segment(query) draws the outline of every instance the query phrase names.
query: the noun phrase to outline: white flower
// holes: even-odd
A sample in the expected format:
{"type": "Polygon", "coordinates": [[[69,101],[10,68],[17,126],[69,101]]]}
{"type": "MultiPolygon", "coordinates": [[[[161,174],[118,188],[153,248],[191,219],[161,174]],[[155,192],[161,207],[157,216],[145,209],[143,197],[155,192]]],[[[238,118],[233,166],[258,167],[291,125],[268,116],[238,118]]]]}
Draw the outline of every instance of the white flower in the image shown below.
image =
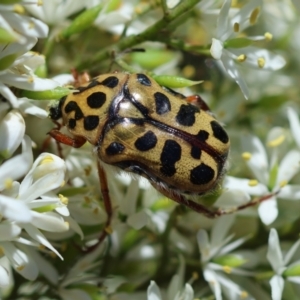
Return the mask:
{"type": "Polygon", "coordinates": [[[228,176],[225,180],[224,187],[228,189],[228,195],[224,194],[218,201],[218,205],[231,202],[231,206],[237,202],[247,203],[251,199],[249,195],[262,197],[267,196],[266,200],[260,203],[258,209],[259,216],[264,224],[268,225],[274,222],[278,215],[277,198],[291,200],[300,200],[300,186],[287,184],[300,170],[300,152],[296,150],[289,150],[279,163],[279,157],[277,147],[281,145],[285,138],[284,134],[281,128],[275,128],[269,132],[268,145],[272,151],[269,161],[265,148],[259,139],[253,136],[246,136],[243,140],[245,152],[243,153],[243,157],[256,179],[236,178],[228,176]]]}
{"type": "Polygon", "coordinates": [[[247,238],[243,237],[233,242],[229,243],[233,238],[235,236],[232,234],[226,237],[227,234],[235,219],[234,215],[227,215],[221,217],[217,220],[212,228],[210,239],[206,231],[204,230],[200,230],[197,235],[198,244],[201,255],[201,259],[203,270],[203,274],[205,279],[209,284],[217,300],[222,300],[222,291],[230,299],[254,299],[237,284],[223,274],[224,272],[229,273],[249,276],[251,273],[235,267],[246,263],[247,258],[240,254],[230,254],[231,258],[227,261],[225,256],[245,242],[247,238]],[[234,262],[235,268],[228,265],[227,262],[234,262]],[[213,261],[222,261],[222,265],[213,261]]]}
{"type": "Polygon", "coordinates": [[[272,291],[272,300],[281,300],[284,286],[285,282],[285,279],[295,283],[300,284],[300,276],[299,271],[297,276],[293,275],[295,274],[289,276],[288,270],[296,267],[299,270],[300,260],[295,262],[290,265],[288,265],[300,245],[300,240],[294,243],[293,245],[284,256],[281,250],[278,234],[276,230],[272,228],[270,231],[269,237],[267,258],[269,261],[275,273],[273,277],[271,278],[270,283],[272,291]]]}
{"type": "Polygon", "coordinates": [[[216,35],[212,38],[211,55],[222,64],[226,71],[237,83],[241,89],[246,99],[250,97],[247,85],[243,78],[240,66],[274,71],[281,68],[285,65],[285,61],[281,56],[273,54],[267,50],[250,46],[253,41],[263,40],[271,37],[271,35],[239,38],[239,34],[248,27],[255,23],[262,1],[260,0],[249,1],[249,3],[241,8],[234,16],[230,18],[229,13],[230,12],[231,0],[225,0],[218,16],[216,35]]]}
{"type": "Polygon", "coordinates": [[[67,18],[69,16],[83,9],[86,5],[85,1],[78,1],[66,0],[68,1],[60,0],[43,0],[42,5],[26,5],[26,9],[33,15],[37,17],[41,20],[50,25],[58,26],[62,24],[67,18]]]}

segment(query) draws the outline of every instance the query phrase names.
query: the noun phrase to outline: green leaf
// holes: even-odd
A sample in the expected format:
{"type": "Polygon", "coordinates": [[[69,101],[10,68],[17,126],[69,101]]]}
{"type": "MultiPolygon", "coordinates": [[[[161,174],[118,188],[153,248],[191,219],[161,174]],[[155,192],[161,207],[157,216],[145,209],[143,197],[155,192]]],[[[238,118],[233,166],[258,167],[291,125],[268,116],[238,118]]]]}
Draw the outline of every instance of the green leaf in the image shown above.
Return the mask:
{"type": "Polygon", "coordinates": [[[137,63],[138,64],[144,69],[151,70],[160,66],[170,61],[175,58],[175,53],[171,51],[167,50],[159,49],[147,49],[147,51],[143,52],[134,52],[134,49],[133,51],[130,55],[130,57],[133,63],[137,63]]]}
{"type": "Polygon", "coordinates": [[[288,269],[283,272],[283,276],[286,277],[295,276],[299,276],[300,274],[300,263],[298,264],[297,264],[288,268],[288,269]]]}
{"type": "Polygon", "coordinates": [[[21,2],[21,0],[0,0],[0,4],[8,5],[15,4],[21,2]]]}
{"type": "Polygon", "coordinates": [[[270,190],[274,190],[273,189],[276,183],[278,171],[278,165],[276,162],[271,169],[270,171],[269,178],[268,186],[270,190]]]}
{"type": "Polygon", "coordinates": [[[17,41],[17,40],[16,36],[12,34],[8,31],[3,28],[0,28],[0,43],[2,44],[6,44],[11,43],[17,41]]]}
{"type": "Polygon", "coordinates": [[[230,254],[226,255],[213,259],[213,263],[214,262],[220,265],[224,266],[233,267],[237,267],[241,266],[247,262],[247,260],[241,256],[239,255],[230,254]]]}
{"type": "Polygon", "coordinates": [[[253,41],[246,38],[234,38],[236,39],[231,39],[224,42],[224,48],[242,48],[247,47],[251,45],[253,41]]]}
{"type": "Polygon", "coordinates": [[[156,75],[152,76],[160,85],[165,86],[171,88],[177,88],[188,87],[204,82],[202,81],[194,81],[190,80],[180,77],[176,76],[164,75],[156,75]]]}
{"type": "Polygon", "coordinates": [[[0,59],[0,71],[4,70],[11,66],[15,60],[19,55],[15,53],[13,54],[11,54],[4,57],[0,59]]]}
{"type": "Polygon", "coordinates": [[[66,39],[77,33],[79,33],[89,28],[93,23],[98,16],[103,7],[103,3],[98,5],[88,10],[86,10],[82,13],[76,18],[73,21],[67,28],[62,31],[59,35],[60,38],[66,39]]]}
{"type": "Polygon", "coordinates": [[[42,91],[35,91],[23,90],[21,94],[22,97],[25,97],[36,100],[47,100],[51,99],[58,100],[64,96],[68,95],[70,93],[70,89],[63,87],[56,87],[55,89],[42,91]]]}

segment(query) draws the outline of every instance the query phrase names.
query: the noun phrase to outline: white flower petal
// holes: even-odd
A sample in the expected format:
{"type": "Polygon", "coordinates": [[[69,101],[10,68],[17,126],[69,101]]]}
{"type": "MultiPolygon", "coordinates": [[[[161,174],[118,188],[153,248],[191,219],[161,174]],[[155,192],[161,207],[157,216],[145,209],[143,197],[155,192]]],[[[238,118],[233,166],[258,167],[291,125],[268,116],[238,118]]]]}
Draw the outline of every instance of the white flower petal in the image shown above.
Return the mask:
{"type": "MultiPolygon", "coordinates": [[[[0,241],[10,241],[12,240],[19,235],[20,235],[22,229],[16,224],[14,222],[6,221],[2,221],[0,224],[0,241]]],[[[1,208],[0,211],[2,212],[1,208]]]]}
{"type": "Polygon", "coordinates": [[[69,225],[70,229],[71,229],[79,235],[81,239],[82,240],[84,236],[81,228],[75,220],[71,217],[65,217],[65,221],[69,223],[69,225]]]}
{"type": "Polygon", "coordinates": [[[281,161],[278,170],[277,181],[276,185],[279,186],[283,183],[287,183],[288,182],[299,172],[300,168],[300,152],[295,150],[291,150],[293,151],[288,152],[281,161]]]}
{"type": "Polygon", "coordinates": [[[37,278],[38,274],[38,269],[36,264],[34,260],[26,253],[15,247],[12,243],[8,242],[2,242],[1,245],[4,251],[5,256],[8,258],[16,272],[20,273],[22,276],[29,280],[34,280],[37,278]]]}
{"type": "MultiPolygon", "coordinates": [[[[226,176],[225,180],[224,181],[224,188],[228,188],[230,192],[232,190],[234,191],[238,189],[245,193],[242,194],[248,193],[255,196],[260,196],[264,195],[268,193],[268,189],[267,188],[264,184],[260,183],[253,185],[253,182],[248,179],[238,178],[230,176],[226,176]]],[[[221,196],[222,197],[223,193],[221,196]]]]}
{"type": "Polygon", "coordinates": [[[147,294],[147,299],[150,300],[162,300],[161,294],[159,288],[155,282],[153,281],[151,281],[149,287],[148,285],[147,294]]]}
{"type": "Polygon", "coordinates": [[[231,189],[229,190],[225,190],[213,205],[218,207],[225,208],[233,208],[240,205],[244,204],[250,201],[252,199],[251,198],[247,192],[242,190],[242,189],[231,189]]]}
{"type": "Polygon", "coordinates": [[[17,98],[7,86],[1,83],[1,74],[0,76],[0,93],[4,98],[8,100],[13,108],[18,108],[19,103],[18,102],[17,98]]]}
{"type": "Polygon", "coordinates": [[[203,273],[203,275],[206,281],[209,283],[210,287],[214,293],[215,299],[218,300],[222,300],[221,290],[221,286],[218,280],[215,272],[211,270],[207,269],[205,269],[203,273]]]}
{"type": "Polygon", "coordinates": [[[263,145],[260,140],[256,137],[251,135],[247,135],[242,138],[242,145],[243,149],[245,152],[249,152],[251,154],[251,158],[248,160],[246,162],[248,166],[254,174],[257,179],[262,183],[266,185],[268,184],[268,180],[269,176],[268,171],[268,161],[266,151],[263,145]]]}
{"type": "Polygon", "coordinates": [[[199,250],[201,254],[201,260],[205,262],[206,261],[210,258],[209,253],[210,255],[210,243],[209,239],[208,234],[205,230],[199,230],[197,234],[197,240],[199,248],[199,250]]]}
{"type": "Polygon", "coordinates": [[[267,200],[261,203],[258,208],[258,212],[261,220],[265,225],[269,225],[274,222],[278,215],[278,211],[277,202],[275,197],[272,197],[267,200]]]}
{"type": "Polygon", "coordinates": [[[27,98],[19,98],[19,110],[23,112],[25,114],[33,115],[35,116],[43,119],[48,117],[48,112],[45,110],[33,104],[35,100],[31,100],[27,98]]]}
{"type": "Polygon", "coordinates": [[[228,16],[229,16],[229,12],[231,5],[231,0],[224,0],[223,4],[219,13],[217,24],[217,38],[218,38],[224,41],[228,35],[229,36],[232,32],[233,28],[230,28],[230,24],[228,16]]]}
{"type": "Polygon", "coordinates": [[[29,137],[25,135],[23,140],[22,143],[22,154],[13,157],[3,163],[0,167],[0,190],[3,190],[5,187],[5,182],[7,179],[12,180],[14,180],[22,177],[29,169],[32,163],[32,158],[31,141],[29,137]]]}
{"type": "Polygon", "coordinates": [[[238,68],[237,64],[236,63],[230,56],[227,50],[224,49],[223,53],[222,54],[221,60],[225,69],[229,76],[235,80],[235,81],[239,86],[243,94],[246,99],[249,99],[250,96],[247,84],[246,83],[244,80],[243,76],[238,68]]]}
{"type": "Polygon", "coordinates": [[[279,238],[276,229],[272,228],[270,231],[269,235],[268,246],[267,258],[271,265],[274,271],[276,272],[279,270],[284,267],[284,263],[282,254],[280,246],[279,238]]]}
{"type": "Polygon", "coordinates": [[[185,289],[184,287],[183,295],[181,295],[180,299],[185,300],[193,300],[194,298],[194,293],[193,289],[190,284],[186,283],[188,284],[185,284],[185,289]]]}
{"type": "Polygon", "coordinates": [[[30,224],[22,224],[22,226],[31,237],[35,240],[51,250],[52,251],[62,260],[63,260],[63,258],[59,253],[51,244],[39,230],[30,224]]]}
{"type": "Polygon", "coordinates": [[[48,33],[48,26],[41,21],[37,19],[23,15],[7,12],[3,13],[2,11],[2,16],[11,24],[13,25],[14,29],[15,30],[23,35],[31,37],[43,38],[47,37],[48,33]]]}
{"type": "Polygon", "coordinates": [[[41,213],[33,211],[31,213],[32,215],[32,219],[31,224],[38,228],[46,231],[55,232],[63,232],[68,230],[69,229],[69,225],[65,222],[63,218],[57,214],[53,212],[49,212],[41,213]]]}
{"type": "Polygon", "coordinates": [[[127,224],[129,225],[136,230],[138,230],[145,226],[148,222],[149,221],[149,217],[145,211],[142,210],[138,212],[130,215],[127,220],[127,224]]]}
{"type": "Polygon", "coordinates": [[[300,185],[287,185],[282,188],[281,189],[278,195],[278,199],[279,198],[290,200],[300,200],[300,185]]]}
{"type": "Polygon", "coordinates": [[[21,114],[17,110],[12,110],[3,119],[0,124],[0,135],[1,139],[0,148],[0,153],[3,157],[7,158],[11,156],[15,151],[21,143],[25,132],[25,122],[21,114]]]}
{"type": "MultiPolygon", "coordinates": [[[[300,245],[300,241],[298,238],[298,241],[296,241],[286,254],[284,258],[284,265],[287,265],[290,261],[298,249],[300,245]]],[[[299,264],[300,262],[300,261],[297,261],[296,264],[299,264]]]]}
{"type": "Polygon", "coordinates": [[[10,279],[9,272],[6,268],[1,265],[0,266],[0,287],[3,288],[9,286],[10,283],[10,279]]]}
{"type": "Polygon", "coordinates": [[[32,219],[31,212],[24,202],[2,195],[0,195],[0,207],[1,215],[5,216],[7,219],[19,222],[30,222],[32,219]]]}
{"type": "Polygon", "coordinates": [[[220,40],[213,38],[212,39],[212,44],[210,50],[210,54],[211,52],[212,57],[218,60],[221,59],[223,48],[223,44],[220,40]]]}
{"type": "Polygon", "coordinates": [[[300,124],[298,115],[294,109],[290,107],[288,107],[287,110],[287,114],[290,124],[291,131],[296,143],[300,149],[300,134],[299,136],[300,128],[300,124]]]}
{"type": "Polygon", "coordinates": [[[271,286],[271,288],[272,300],[281,300],[282,298],[282,294],[284,286],[284,280],[281,276],[277,275],[274,275],[269,282],[271,286]]]}
{"type": "Polygon", "coordinates": [[[232,215],[224,215],[217,219],[211,231],[211,243],[212,247],[217,247],[223,242],[229,231],[235,220],[235,215],[231,214],[232,215]]]}
{"type": "Polygon", "coordinates": [[[0,80],[4,83],[10,86],[13,86],[22,89],[26,90],[39,91],[50,90],[55,88],[60,85],[59,84],[59,83],[51,79],[43,78],[36,77],[35,75],[21,75],[10,73],[6,73],[4,77],[4,75],[0,76],[0,80]]]}

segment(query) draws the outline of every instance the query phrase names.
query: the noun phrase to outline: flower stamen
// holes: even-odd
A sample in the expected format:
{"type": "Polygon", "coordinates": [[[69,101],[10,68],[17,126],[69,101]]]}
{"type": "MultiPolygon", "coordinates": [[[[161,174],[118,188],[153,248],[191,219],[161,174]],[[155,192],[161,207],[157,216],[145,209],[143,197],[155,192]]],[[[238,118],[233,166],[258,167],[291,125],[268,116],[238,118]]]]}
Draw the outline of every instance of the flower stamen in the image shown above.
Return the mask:
{"type": "Polygon", "coordinates": [[[245,161],[249,161],[251,159],[252,155],[250,152],[244,152],[243,154],[242,152],[242,157],[245,161]]]}
{"type": "Polygon", "coordinates": [[[254,25],[256,23],[260,10],[260,8],[258,7],[256,8],[252,11],[252,12],[250,16],[250,20],[249,21],[251,25],[254,25]]]}

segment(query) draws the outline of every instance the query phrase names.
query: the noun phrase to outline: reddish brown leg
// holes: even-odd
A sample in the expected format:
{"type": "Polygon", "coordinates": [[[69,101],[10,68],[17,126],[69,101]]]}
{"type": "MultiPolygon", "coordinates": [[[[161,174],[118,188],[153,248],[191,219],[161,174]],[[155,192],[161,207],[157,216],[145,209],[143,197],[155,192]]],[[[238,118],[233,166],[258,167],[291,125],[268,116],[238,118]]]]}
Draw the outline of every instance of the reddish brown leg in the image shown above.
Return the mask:
{"type": "Polygon", "coordinates": [[[210,111],[210,109],[205,101],[198,95],[192,95],[187,97],[186,96],[186,101],[189,102],[189,103],[194,105],[205,111],[210,111]]]}
{"type": "Polygon", "coordinates": [[[59,143],[60,143],[71,146],[75,148],[79,148],[85,144],[86,140],[85,138],[81,137],[75,137],[73,138],[60,132],[58,129],[52,129],[48,134],[53,138],[59,143]]]}
{"type": "Polygon", "coordinates": [[[276,195],[279,191],[260,197],[253,200],[252,201],[242,205],[228,209],[223,209],[211,210],[206,207],[205,206],[194,201],[188,199],[184,196],[183,195],[164,188],[158,185],[152,183],[156,189],[162,193],[162,194],[178,203],[186,206],[197,212],[202,214],[209,218],[215,218],[224,215],[229,214],[254,206],[267,200],[276,195]]]}
{"type": "Polygon", "coordinates": [[[107,178],[105,171],[98,160],[97,166],[98,168],[98,173],[101,191],[103,199],[105,209],[107,216],[107,218],[104,229],[103,229],[101,234],[98,239],[98,242],[94,245],[85,249],[85,252],[90,252],[97,248],[107,236],[107,235],[111,233],[111,229],[110,227],[113,210],[112,209],[111,198],[110,200],[107,178]]]}
{"type": "Polygon", "coordinates": [[[110,198],[108,185],[106,173],[98,159],[97,168],[98,166],[98,173],[100,184],[101,191],[103,199],[105,210],[106,210],[107,218],[104,230],[99,238],[99,242],[100,244],[103,240],[107,235],[107,234],[111,233],[110,222],[111,224],[112,213],[113,213],[111,200],[110,198]]]}

